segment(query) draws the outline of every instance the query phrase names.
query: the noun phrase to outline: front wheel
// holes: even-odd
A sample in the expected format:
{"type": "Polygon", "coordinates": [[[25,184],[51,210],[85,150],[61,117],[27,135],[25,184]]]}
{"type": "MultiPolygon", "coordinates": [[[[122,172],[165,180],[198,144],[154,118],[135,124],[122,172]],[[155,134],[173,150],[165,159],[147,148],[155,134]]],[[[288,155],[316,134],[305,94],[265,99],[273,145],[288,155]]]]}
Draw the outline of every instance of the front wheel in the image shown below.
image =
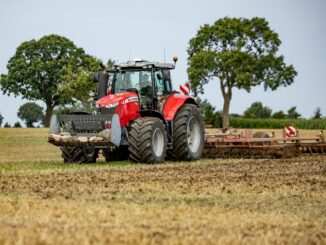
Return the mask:
{"type": "Polygon", "coordinates": [[[190,104],[186,104],[181,107],[177,113],[173,122],[173,149],[168,151],[169,157],[174,160],[180,160],[178,161],[187,160],[198,160],[202,155],[204,143],[204,126],[202,118],[199,109],[196,105],[190,104]]]}
{"type": "Polygon", "coordinates": [[[167,145],[167,135],[165,127],[163,123],[159,118],[151,117],[143,117],[135,120],[131,127],[129,134],[129,156],[131,160],[135,162],[152,163],[161,163],[165,161],[167,145]]]}
{"type": "Polygon", "coordinates": [[[98,156],[98,149],[97,149],[93,147],[83,147],[79,146],[73,147],[61,146],[63,147],[60,147],[62,153],[62,157],[65,163],[95,163],[98,156]]]}

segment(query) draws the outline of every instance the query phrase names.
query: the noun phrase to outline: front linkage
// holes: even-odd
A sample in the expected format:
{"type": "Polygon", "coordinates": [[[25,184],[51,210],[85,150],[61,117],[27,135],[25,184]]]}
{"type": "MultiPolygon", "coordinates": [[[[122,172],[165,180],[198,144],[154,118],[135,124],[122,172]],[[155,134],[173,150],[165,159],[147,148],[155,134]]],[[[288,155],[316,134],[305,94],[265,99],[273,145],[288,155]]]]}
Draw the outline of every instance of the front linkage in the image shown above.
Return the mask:
{"type": "Polygon", "coordinates": [[[117,147],[120,145],[121,137],[121,130],[119,118],[117,114],[95,115],[84,114],[78,115],[72,114],[74,115],[54,115],[51,120],[50,127],[50,133],[48,137],[48,142],[52,144],[60,147],[65,162],[95,162],[98,154],[98,149],[108,149],[113,146],[117,147]]]}

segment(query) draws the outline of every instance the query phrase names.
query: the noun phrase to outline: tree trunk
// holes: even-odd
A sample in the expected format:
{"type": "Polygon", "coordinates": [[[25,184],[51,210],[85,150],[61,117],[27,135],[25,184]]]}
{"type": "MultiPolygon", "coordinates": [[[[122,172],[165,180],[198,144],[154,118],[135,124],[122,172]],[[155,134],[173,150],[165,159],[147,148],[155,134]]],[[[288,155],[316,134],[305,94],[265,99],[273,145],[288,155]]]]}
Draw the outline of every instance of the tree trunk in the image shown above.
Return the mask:
{"type": "Polygon", "coordinates": [[[53,106],[50,104],[46,104],[47,108],[46,106],[46,111],[44,125],[45,127],[49,127],[51,118],[53,111],[53,106]]]}
{"type": "Polygon", "coordinates": [[[223,128],[228,128],[230,126],[229,123],[229,113],[230,103],[232,96],[233,95],[229,92],[224,94],[223,95],[224,99],[223,112],[223,128]]]}

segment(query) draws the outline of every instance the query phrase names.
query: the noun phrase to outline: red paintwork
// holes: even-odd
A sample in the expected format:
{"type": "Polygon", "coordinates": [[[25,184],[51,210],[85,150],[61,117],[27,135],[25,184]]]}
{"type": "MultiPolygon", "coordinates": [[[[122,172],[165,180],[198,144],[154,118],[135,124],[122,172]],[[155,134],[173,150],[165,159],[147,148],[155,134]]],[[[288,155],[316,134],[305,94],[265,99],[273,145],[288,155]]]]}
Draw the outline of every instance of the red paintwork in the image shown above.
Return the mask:
{"type": "MultiPolygon", "coordinates": [[[[139,110],[140,112],[140,104],[138,100],[125,103],[126,99],[137,96],[137,94],[133,92],[127,92],[125,93],[111,94],[104,97],[97,101],[96,104],[100,107],[104,107],[107,105],[112,104],[117,102],[119,103],[117,107],[116,112],[119,116],[120,120],[120,126],[127,126],[130,121],[140,117],[139,110]]],[[[171,94],[167,99],[163,109],[163,113],[165,120],[173,120],[177,111],[186,101],[186,100],[190,100],[194,101],[194,98],[190,96],[179,94],[171,94]]]]}
{"type": "Polygon", "coordinates": [[[104,107],[109,104],[112,104],[116,102],[119,102],[126,99],[130,97],[137,96],[137,94],[133,92],[127,92],[123,93],[112,94],[105,96],[97,101],[96,104],[100,106],[98,107],[104,107]]]}
{"type": "Polygon", "coordinates": [[[140,105],[138,100],[136,101],[131,101],[125,104],[125,100],[132,97],[138,97],[136,93],[132,92],[124,92],[126,93],[111,94],[104,97],[97,101],[96,104],[100,107],[104,107],[107,105],[112,104],[117,102],[119,103],[117,107],[116,112],[119,116],[120,120],[120,125],[122,126],[126,126],[128,125],[129,121],[134,120],[139,117],[140,117],[140,114],[138,113],[140,109],[140,105]]]}
{"type": "Polygon", "coordinates": [[[128,126],[129,122],[130,121],[140,117],[139,110],[140,110],[140,106],[139,101],[133,101],[135,102],[130,102],[126,104],[119,103],[116,112],[119,115],[120,119],[120,125],[123,126],[128,126]]]}
{"type": "Polygon", "coordinates": [[[167,99],[166,103],[164,105],[163,112],[165,120],[173,120],[178,109],[184,104],[186,100],[190,100],[194,101],[194,98],[190,96],[179,94],[171,94],[167,99]]]}

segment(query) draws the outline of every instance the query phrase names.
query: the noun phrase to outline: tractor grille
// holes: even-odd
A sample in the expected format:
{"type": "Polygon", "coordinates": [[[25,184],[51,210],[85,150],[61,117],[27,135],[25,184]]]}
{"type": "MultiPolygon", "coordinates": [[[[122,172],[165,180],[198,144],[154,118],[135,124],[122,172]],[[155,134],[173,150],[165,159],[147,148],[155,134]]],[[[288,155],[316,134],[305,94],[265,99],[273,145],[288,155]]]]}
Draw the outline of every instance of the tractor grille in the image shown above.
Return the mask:
{"type": "Polygon", "coordinates": [[[101,107],[100,109],[99,107],[99,112],[102,114],[115,114],[116,112],[116,107],[109,108],[101,107]]]}
{"type": "Polygon", "coordinates": [[[107,122],[111,122],[112,116],[112,115],[107,114],[105,115],[62,115],[58,116],[58,121],[61,133],[62,132],[68,132],[73,135],[80,134],[84,135],[95,134],[105,129],[105,125],[107,122]]]}

